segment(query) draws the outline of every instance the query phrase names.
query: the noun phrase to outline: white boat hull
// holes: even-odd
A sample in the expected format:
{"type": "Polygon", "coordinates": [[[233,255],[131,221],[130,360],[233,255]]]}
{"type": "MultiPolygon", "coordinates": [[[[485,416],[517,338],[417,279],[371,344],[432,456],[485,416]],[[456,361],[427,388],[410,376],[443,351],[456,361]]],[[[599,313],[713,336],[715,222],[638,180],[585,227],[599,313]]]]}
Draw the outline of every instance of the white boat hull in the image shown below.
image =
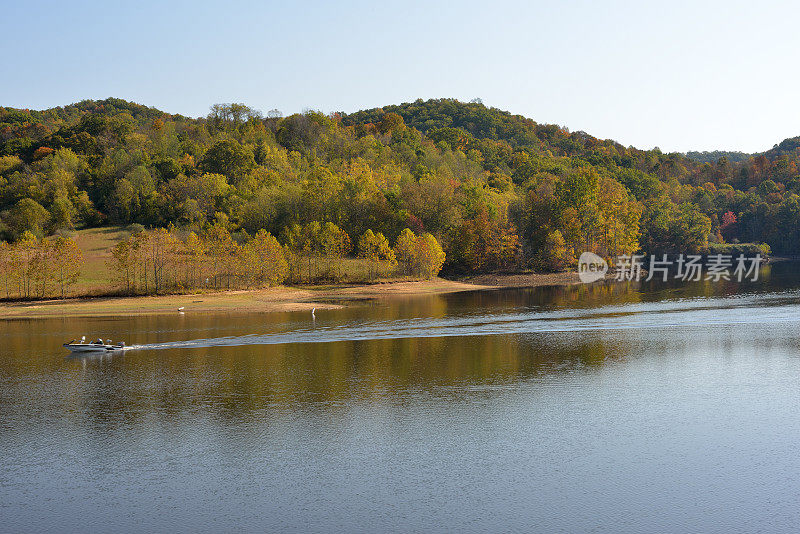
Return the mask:
{"type": "Polygon", "coordinates": [[[122,350],[124,347],[116,345],[82,344],[64,344],[63,346],[70,351],[74,353],[103,352],[107,352],[111,351],[122,350]]]}

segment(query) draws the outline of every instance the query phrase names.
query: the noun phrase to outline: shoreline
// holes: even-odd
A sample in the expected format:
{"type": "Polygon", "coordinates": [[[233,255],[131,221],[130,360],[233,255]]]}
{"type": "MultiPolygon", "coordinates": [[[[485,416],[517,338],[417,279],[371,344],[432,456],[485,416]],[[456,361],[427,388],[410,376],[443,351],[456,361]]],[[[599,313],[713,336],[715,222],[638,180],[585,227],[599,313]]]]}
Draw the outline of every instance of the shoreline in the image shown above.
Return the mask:
{"type": "Polygon", "coordinates": [[[339,309],[345,307],[348,303],[469,291],[548,286],[565,286],[580,283],[576,272],[545,274],[512,274],[482,275],[458,280],[436,279],[417,281],[389,281],[363,285],[281,286],[272,288],[177,295],[89,297],[32,301],[16,301],[0,302],[0,320],[54,317],[101,317],[105,316],[175,314],[181,306],[185,313],[263,313],[309,311],[313,308],[324,309],[339,309]]]}

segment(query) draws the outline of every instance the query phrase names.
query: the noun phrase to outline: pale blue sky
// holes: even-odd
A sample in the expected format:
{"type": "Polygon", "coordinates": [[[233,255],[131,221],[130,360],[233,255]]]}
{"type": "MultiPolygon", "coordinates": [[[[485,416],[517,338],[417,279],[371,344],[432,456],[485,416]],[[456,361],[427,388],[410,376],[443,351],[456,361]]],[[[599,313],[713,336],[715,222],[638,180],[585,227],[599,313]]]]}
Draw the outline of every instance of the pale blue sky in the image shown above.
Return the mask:
{"type": "Polygon", "coordinates": [[[92,98],[119,97],[189,116],[205,115],[212,103],[240,101],[264,111],[276,108],[287,114],[307,108],[348,111],[433,97],[480,98],[488,105],[642,148],[761,151],[787,137],[800,135],[800,76],[798,66],[800,6],[759,2],[534,2],[512,1],[435,3],[431,2],[209,2],[199,0],[188,2],[2,2],[3,78],[0,82],[0,105],[40,109],[92,98]]]}

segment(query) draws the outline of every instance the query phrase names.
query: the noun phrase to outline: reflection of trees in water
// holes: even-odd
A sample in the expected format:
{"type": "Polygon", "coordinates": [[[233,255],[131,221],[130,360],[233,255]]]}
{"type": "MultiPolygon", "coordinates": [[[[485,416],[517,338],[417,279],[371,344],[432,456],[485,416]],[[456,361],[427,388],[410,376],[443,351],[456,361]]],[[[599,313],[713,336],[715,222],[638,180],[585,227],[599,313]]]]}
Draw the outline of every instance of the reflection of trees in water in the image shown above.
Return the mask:
{"type": "MultiPolygon", "coordinates": [[[[503,315],[560,309],[583,308],[657,301],[666,298],[687,298],[728,294],[738,290],[733,284],[704,282],[690,284],[642,285],[644,292],[635,284],[599,284],[530,289],[471,292],[441,296],[400,298],[321,313],[312,325],[307,313],[224,315],[146,316],[110,319],[66,318],[5,322],[0,353],[0,413],[12,419],[27,412],[62,414],[67,419],[86,420],[100,428],[114,428],[154,417],[168,430],[172,424],[191,423],[197,416],[235,419],[306,410],[345,410],[354,402],[401,403],[412,397],[450,396],[455,400],[471,394],[472,388],[513,387],[515,383],[576,371],[593,372],[609,361],[630,357],[638,349],[637,332],[549,333],[396,339],[318,343],[134,351],[101,359],[66,360],[59,343],[86,333],[139,344],[262,333],[380,324],[390,328],[393,320],[406,324],[415,319],[503,315]]],[[[780,264],[772,266],[772,278],[794,282],[798,278],[780,264]]],[[[766,276],[754,289],[775,289],[766,276]]]]}
{"type": "Polygon", "coordinates": [[[570,346],[545,339],[524,339],[518,336],[424,338],[294,345],[261,345],[154,351],[126,354],[116,358],[86,361],[86,366],[71,368],[67,376],[50,377],[57,386],[56,396],[32,398],[32,404],[45,404],[71,418],[86,419],[94,427],[114,428],[155,416],[166,425],[190,418],[198,412],[224,419],[241,417],[261,412],[314,409],[327,410],[370,399],[393,403],[421,394],[465,396],[473,386],[510,384],[516,381],[598,364],[610,356],[604,344],[599,342],[570,346]]]}
{"type": "MultiPolygon", "coordinates": [[[[168,431],[170,425],[188,421],[200,411],[207,416],[234,419],[262,412],[346,407],[349,403],[371,399],[386,402],[402,402],[409,396],[424,394],[464,396],[472,386],[510,384],[515,381],[597,364],[610,356],[603,342],[573,345],[540,336],[528,339],[523,336],[476,336],[466,337],[423,338],[284,345],[260,345],[143,351],[108,357],[79,360],[65,360],[51,351],[35,363],[28,359],[27,370],[45,375],[29,393],[29,407],[65,414],[66,418],[84,421],[97,429],[114,429],[155,417],[168,431]]],[[[11,397],[3,404],[20,406],[11,397]]],[[[23,391],[14,391],[13,396],[18,397],[23,391]]]]}

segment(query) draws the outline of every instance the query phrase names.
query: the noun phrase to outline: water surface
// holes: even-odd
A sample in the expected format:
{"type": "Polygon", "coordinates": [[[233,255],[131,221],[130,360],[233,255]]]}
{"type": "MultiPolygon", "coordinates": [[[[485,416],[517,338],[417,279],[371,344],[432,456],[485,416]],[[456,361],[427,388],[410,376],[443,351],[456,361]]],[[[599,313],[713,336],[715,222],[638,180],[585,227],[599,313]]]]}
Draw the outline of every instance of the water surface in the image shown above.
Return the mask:
{"type": "Polygon", "coordinates": [[[770,265],[759,283],[612,285],[491,291],[405,298],[317,313],[316,322],[307,313],[263,314],[191,314],[168,316],[0,321],[0,531],[168,532],[378,532],[508,531],[531,532],[795,532],[800,526],[800,334],[800,272],[794,263],[770,265]],[[122,339],[136,347],[122,355],[68,358],[59,344],[82,334],[122,339]]]}

